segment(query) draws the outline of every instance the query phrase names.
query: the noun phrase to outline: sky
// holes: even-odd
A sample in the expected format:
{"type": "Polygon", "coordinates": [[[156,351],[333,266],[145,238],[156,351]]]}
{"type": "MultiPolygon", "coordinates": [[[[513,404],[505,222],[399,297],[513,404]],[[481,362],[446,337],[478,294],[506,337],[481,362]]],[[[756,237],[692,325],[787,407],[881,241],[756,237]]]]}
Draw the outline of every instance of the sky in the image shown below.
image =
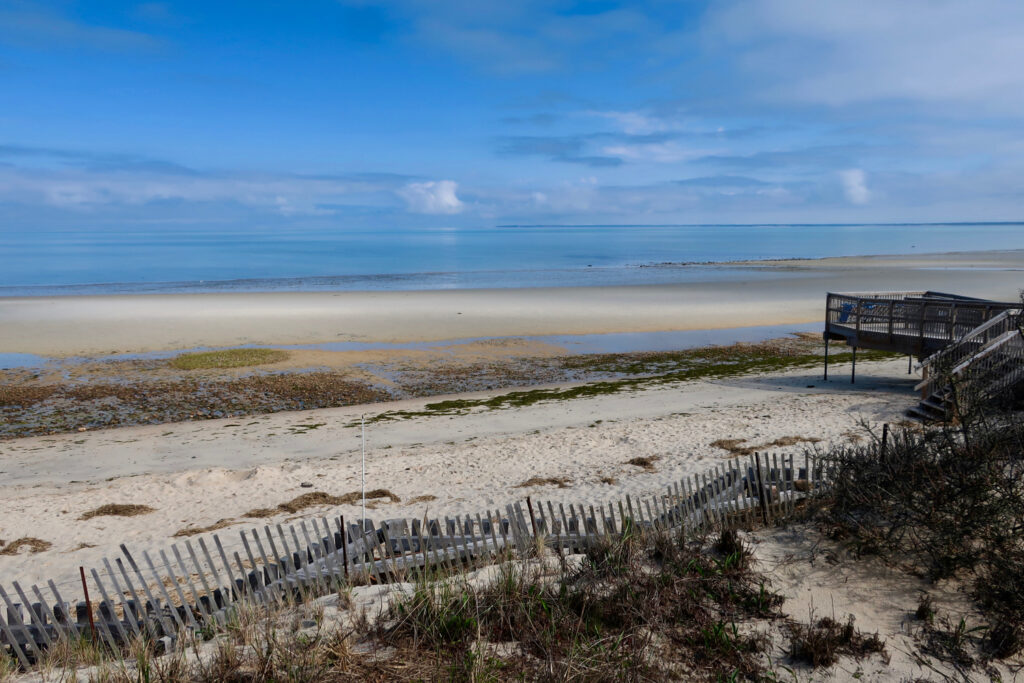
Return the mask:
{"type": "Polygon", "coordinates": [[[510,224],[837,223],[1018,220],[1024,217],[1024,5],[1020,0],[755,0],[614,2],[608,1],[376,0],[93,2],[0,0],[0,231],[138,229],[485,227],[510,224]]]}

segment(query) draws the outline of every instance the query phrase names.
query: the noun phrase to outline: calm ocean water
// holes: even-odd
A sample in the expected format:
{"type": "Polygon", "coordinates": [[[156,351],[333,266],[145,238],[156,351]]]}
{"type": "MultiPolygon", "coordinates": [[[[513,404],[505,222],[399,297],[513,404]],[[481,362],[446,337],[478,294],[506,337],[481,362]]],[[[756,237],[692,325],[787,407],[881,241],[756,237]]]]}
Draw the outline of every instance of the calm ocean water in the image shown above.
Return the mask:
{"type": "Polygon", "coordinates": [[[423,289],[548,286],[579,286],[660,283],[729,278],[735,273],[728,265],[710,269],[644,268],[649,264],[876,254],[894,254],[1024,248],[1024,223],[1004,224],[547,227],[543,226],[466,229],[404,229],[228,232],[207,230],[141,231],[72,231],[32,232],[0,231],[0,296],[158,292],[423,289]]]}

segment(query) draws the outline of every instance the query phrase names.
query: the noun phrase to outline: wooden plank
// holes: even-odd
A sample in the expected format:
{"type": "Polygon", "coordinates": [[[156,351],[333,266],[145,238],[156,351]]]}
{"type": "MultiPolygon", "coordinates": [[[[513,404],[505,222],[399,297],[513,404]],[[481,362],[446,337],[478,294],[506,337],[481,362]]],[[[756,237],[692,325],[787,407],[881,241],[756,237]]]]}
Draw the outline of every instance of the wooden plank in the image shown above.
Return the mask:
{"type": "MultiPolygon", "coordinates": [[[[156,638],[158,631],[157,626],[165,633],[170,633],[174,631],[174,624],[163,615],[156,601],[143,580],[137,574],[136,579],[142,583],[143,592],[147,596],[147,600],[142,600],[132,581],[128,571],[120,558],[115,558],[115,563],[133,599],[138,606],[139,611],[149,632],[156,638]],[[152,616],[147,609],[147,604],[152,604],[156,613],[152,616]],[[152,623],[155,618],[156,624],[152,623]]],[[[51,591],[56,591],[56,587],[51,584],[51,591]]],[[[71,619],[70,613],[67,619],[71,619]]]]}
{"type": "Polygon", "coordinates": [[[394,546],[391,539],[390,531],[388,522],[385,520],[381,522],[380,530],[383,537],[382,550],[383,548],[382,560],[384,560],[386,566],[390,564],[390,569],[388,572],[395,581],[402,581],[404,577],[398,561],[394,546]]]}
{"type": "MultiPolygon", "coordinates": [[[[302,532],[300,540],[305,540],[305,550],[302,558],[307,559],[306,572],[312,572],[318,595],[324,595],[331,592],[329,580],[323,569],[321,562],[322,553],[318,554],[320,547],[319,542],[314,543],[311,536],[309,534],[305,519],[299,519],[298,529],[302,532]]],[[[295,532],[295,525],[292,525],[293,536],[295,532]]]]}
{"type": "Polygon", "coordinates": [[[443,516],[443,526],[437,538],[438,545],[445,567],[449,573],[455,573],[461,570],[461,566],[457,550],[454,545],[452,522],[447,516],[443,516]]]}
{"type": "Polygon", "coordinates": [[[325,516],[320,519],[320,525],[323,533],[322,540],[326,547],[326,553],[328,560],[328,565],[332,578],[332,591],[338,591],[346,584],[347,578],[347,571],[342,562],[342,556],[337,547],[335,533],[330,527],[328,520],[325,516]]]}
{"type": "Polygon", "coordinates": [[[29,615],[30,624],[35,625],[48,649],[53,643],[45,627],[45,622],[40,623],[40,616],[36,614],[32,608],[32,600],[27,597],[18,582],[15,581],[11,584],[29,615]]]}
{"type": "Polygon", "coordinates": [[[57,639],[62,642],[68,642],[70,634],[66,623],[61,624],[62,618],[57,616],[57,611],[59,606],[56,601],[52,609],[48,607],[48,602],[37,585],[33,584],[30,588],[33,594],[41,605],[46,614],[46,619],[53,617],[51,624],[57,639]]]}
{"type": "MultiPolygon", "coordinates": [[[[209,613],[210,617],[215,619],[216,623],[221,623],[221,619],[218,613],[219,607],[214,592],[207,580],[207,571],[203,566],[197,554],[187,538],[184,542],[185,548],[195,570],[197,576],[203,589],[203,594],[199,600],[201,608],[204,596],[207,604],[204,611],[209,613]]],[[[215,577],[215,570],[211,561],[209,569],[209,573],[215,577]]]]}
{"type": "Polygon", "coordinates": [[[501,537],[502,541],[503,556],[507,557],[509,552],[509,544],[505,527],[502,520],[499,510],[495,509],[495,518],[497,519],[498,531],[501,537]]]}
{"type": "Polygon", "coordinates": [[[553,504],[550,500],[546,502],[551,527],[547,533],[554,536],[554,548],[560,555],[562,551],[562,535],[563,527],[561,522],[556,517],[553,504]]]}
{"type": "Polygon", "coordinates": [[[189,626],[195,630],[199,630],[199,625],[195,619],[182,590],[180,584],[176,578],[172,567],[165,552],[161,549],[159,553],[172,584],[184,610],[189,626]]]}
{"type": "Polygon", "coordinates": [[[264,590],[268,597],[275,602],[285,604],[290,603],[292,596],[290,595],[286,585],[281,585],[279,590],[275,584],[280,580],[285,579],[286,571],[284,575],[279,571],[278,563],[272,561],[268,557],[259,535],[258,530],[254,528],[251,531],[258,553],[264,564],[264,571],[271,574],[269,582],[265,585],[264,590]]]}
{"type": "Polygon", "coordinates": [[[762,464],[762,459],[761,454],[755,453],[756,470],[761,494],[761,498],[762,512],[765,524],[770,525],[773,519],[771,507],[771,495],[767,485],[765,470],[767,466],[767,463],[762,464]]]}
{"type": "MultiPolygon", "coordinates": [[[[184,629],[185,625],[178,610],[176,609],[163,581],[147,551],[143,551],[143,558],[147,565],[160,592],[164,598],[166,607],[179,629],[184,629]]],[[[168,579],[176,584],[173,575],[168,579]]]]}
{"type": "Polygon", "coordinates": [[[441,560],[436,546],[433,541],[432,531],[429,520],[424,512],[424,516],[417,531],[421,549],[424,554],[424,575],[429,577],[440,571],[441,565],[441,560]]]}
{"type": "MultiPolygon", "coordinates": [[[[108,559],[105,556],[102,561],[121,604],[124,618],[124,620],[129,626],[134,636],[140,636],[142,633],[136,619],[129,606],[117,577],[108,559]]],[[[135,603],[140,610],[141,604],[136,601],[135,603]]]]}
{"type": "Polygon", "coordinates": [[[322,550],[325,572],[329,590],[333,592],[343,583],[343,571],[338,566],[336,549],[333,534],[330,529],[326,518],[321,518],[323,529],[321,530],[319,521],[315,517],[310,519],[313,530],[319,540],[319,546],[322,550]]]}
{"type": "Polygon", "coordinates": [[[125,545],[121,543],[120,548],[123,554],[128,561],[129,565],[135,573],[149,601],[157,612],[158,617],[165,628],[165,633],[170,634],[176,630],[175,625],[179,628],[183,627],[180,617],[174,608],[159,576],[155,576],[156,580],[165,599],[167,607],[171,613],[171,620],[165,620],[159,601],[153,595],[141,570],[125,545]]]}
{"type": "MultiPolygon", "coordinates": [[[[201,536],[197,541],[200,549],[207,564],[210,568],[210,573],[213,578],[213,582],[216,587],[210,595],[215,605],[217,602],[216,595],[219,590],[221,602],[225,605],[231,604],[230,587],[224,589],[224,580],[220,578],[220,571],[218,571],[216,563],[214,563],[213,558],[206,546],[206,543],[201,536]]],[[[187,548],[189,553],[195,554],[190,540],[185,539],[185,548],[187,548]]]]}
{"type": "MultiPolygon", "coordinates": [[[[318,546],[314,545],[309,535],[305,520],[300,520],[299,527],[302,532],[303,538],[306,541],[307,553],[313,557],[308,566],[311,567],[322,595],[330,592],[329,582],[321,571],[319,559],[315,551],[318,546]]],[[[294,533],[294,525],[292,528],[294,533]]]]}
{"type": "Polygon", "coordinates": [[[286,558],[287,556],[286,567],[290,567],[289,575],[293,580],[296,587],[300,594],[302,601],[308,601],[310,597],[307,588],[307,583],[300,578],[298,571],[300,567],[301,558],[298,555],[298,549],[293,553],[288,542],[287,537],[281,524],[276,524],[275,528],[286,558]]]}
{"type": "Polygon", "coordinates": [[[563,529],[564,541],[564,549],[569,552],[571,552],[572,545],[571,532],[571,528],[569,524],[568,519],[565,513],[564,504],[559,503],[558,507],[563,529]]]}
{"type": "Polygon", "coordinates": [[[721,522],[722,530],[728,529],[731,523],[726,497],[724,476],[718,466],[715,466],[712,471],[713,489],[721,522]]]}
{"type": "MultiPolygon", "coordinates": [[[[410,524],[410,539],[414,536],[422,559],[422,564],[418,566],[422,577],[427,581],[433,573],[433,569],[434,559],[430,551],[428,542],[423,535],[425,525],[422,521],[418,524],[414,525],[410,524]]],[[[429,538],[429,529],[426,530],[429,538]]]]}
{"type": "Polygon", "coordinates": [[[488,524],[489,532],[493,546],[494,552],[491,554],[495,557],[497,557],[500,551],[500,548],[497,540],[495,528],[495,524],[489,517],[490,513],[485,511],[485,513],[488,517],[488,524]]]}
{"type": "Polygon", "coordinates": [[[191,573],[186,565],[176,544],[172,544],[171,549],[180,569],[183,573],[183,577],[188,587],[193,598],[194,605],[201,613],[204,621],[211,619],[211,614],[200,599],[200,594],[191,576],[191,573]]]}
{"type": "Polygon", "coordinates": [[[120,642],[126,643],[130,640],[127,632],[117,617],[114,603],[110,598],[106,589],[100,578],[99,574],[95,568],[90,570],[95,584],[99,589],[102,599],[101,605],[105,604],[110,612],[111,620],[105,619],[101,608],[99,621],[103,628],[107,629],[114,641],[120,640],[120,642]],[[116,634],[110,630],[111,622],[116,629],[116,634]]]}
{"type": "Polygon", "coordinates": [[[77,640],[79,635],[76,622],[67,608],[67,606],[53,580],[49,579],[47,584],[56,601],[53,608],[57,623],[64,622],[60,625],[66,630],[67,637],[71,640],[77,640]],[[59,610],[60,616],[56,616],[59,610]]]}
{"type": "Polygon", "coordinates": [[[297,566],[297,573],[301,575],[307,586],[309,596],[307,599],[315,598],[319,592],[318,582],[309,567],[309,561],[308,548],[302,545],[296,532],[294,525],[289,525],[287,529],[291,536],[295,549],[295,553],[298,557],[297,566]]]}
{"type": "Polygon", "coordinates": [[[240,530],[239,535],[243,545],[244,551],[250,564],[250,569],[246,572],[242,566],[243,579],[252,591],[263,598],[266,597],[263,590],[266,585],[266,577],[263,571],[258,564],[250,546],[245,530],[240,530]],[[256,586],[252,586],[249,577],[254,574],[256,577],[256,586]]]}
{"type": "MultiPolygon", "coordinates": [[[[26,647],[31,651],[37,661],[41,661],[43,655],[29,629],[22,618],[21,612],[10,599],[6,592],[0,584],[0,597],[6,606],[8,620],[13,622],[11,630],[20,632],[24,638],[26,647]]],[[[9,640],[16,650],[18,649],[17,641],[12,635],[9,640]]]]}
{"type": "Polygon", "coordinates": [[[478,557],[477,546],[473,530],[473,524],[470,515],[458,516],[463,544],[469,557],[473,558],[474,566],[478,557]]]}
{"type": "MultiPolygon", "coordinates": [[[[3,615],[0,615],[0,632],[11,645],[12,650],[23,667],[27,670],[31,669],[31,664],[26,653],[18,643],[15,633],[15,629],[9,625],[3,615]]],[[[25,638],[31,638],[27,634],[25,638]]],[[[35,648],[34,642],[31,647],[35,648]]],[[[26,648],[30,646],[26,645],[26,648]]]]}
{"type": "Polygon", "coordinates": [[[360,539],[363,545],[362,562],[364,569],[368,570],[367,575],[373,577],[379,585],[386,583],[386,576],[382,575],[377,566],[375,555],[377,546],[376,529],[372,520],[360,520],[361,535],[360,539]],[[369,522],[369,528],[366,528],[366,522],[369,522]]]}
{"type": "MultiPolygon", "coordinates": [[[[221,542],[218,535],[214,534],[212,538],[226,575],[229,584],[227,590],[226,601],[232,603],[243,598],[243,596],[236,593],[237,589],[237,580],[230,562],[221,542]]],[[[199,543],[206,553],[206,544],[201,536],[199,543]]]]}
{"type": "Polygon", "coordinates": [[[379,538],[379,531],[374,521],[368,520],[370,524],[367,533],[366,539],[369,549],[369,555],[372,568],[377,571],[380,583],[388,583],[391,579],[386,562],[386,557],[379,538]]]}
{"type": "Polygon", "coordinates": [[[248,571],[245,567],[244,562],[237,551],[233,551],[232,556],[239,571],[240,575],[241,594],[239,596],[240,601],[248,600],[249,601],[259,601],[262,595],[255,590],[248,579],[248,571]]]}

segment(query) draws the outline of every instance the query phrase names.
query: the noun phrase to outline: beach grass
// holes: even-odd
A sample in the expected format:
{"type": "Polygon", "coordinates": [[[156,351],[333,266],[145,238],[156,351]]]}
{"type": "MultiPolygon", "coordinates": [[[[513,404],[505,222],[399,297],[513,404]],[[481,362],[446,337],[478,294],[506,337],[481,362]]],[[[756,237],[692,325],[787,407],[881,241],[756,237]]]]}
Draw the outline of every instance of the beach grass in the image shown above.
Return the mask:
{"type": "Polygon", "coordinates": [[[198,352],[182,354],[170,360],[169,365],[174,368],[181,370],[222,369],[254,366],[280,362],[289,359],[288,352],[276,349],[260,348],[238,348],[204,352],[198,352]]]}

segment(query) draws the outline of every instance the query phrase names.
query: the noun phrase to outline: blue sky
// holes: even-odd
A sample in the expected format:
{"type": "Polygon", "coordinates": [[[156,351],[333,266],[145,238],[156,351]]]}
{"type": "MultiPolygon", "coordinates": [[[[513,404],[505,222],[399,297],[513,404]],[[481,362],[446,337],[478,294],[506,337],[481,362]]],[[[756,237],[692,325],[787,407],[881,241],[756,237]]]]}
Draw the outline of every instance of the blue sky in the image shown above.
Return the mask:
{"type": "Polygon", "coordinates": [[[485,226],[510,223],[638,223],[1010,220],[1024,218],[1024,6],[1019,0],[758,0],[615,2],[448,0],[241,2],[0,2],[0,230],[205,227],[485,226]]]}

